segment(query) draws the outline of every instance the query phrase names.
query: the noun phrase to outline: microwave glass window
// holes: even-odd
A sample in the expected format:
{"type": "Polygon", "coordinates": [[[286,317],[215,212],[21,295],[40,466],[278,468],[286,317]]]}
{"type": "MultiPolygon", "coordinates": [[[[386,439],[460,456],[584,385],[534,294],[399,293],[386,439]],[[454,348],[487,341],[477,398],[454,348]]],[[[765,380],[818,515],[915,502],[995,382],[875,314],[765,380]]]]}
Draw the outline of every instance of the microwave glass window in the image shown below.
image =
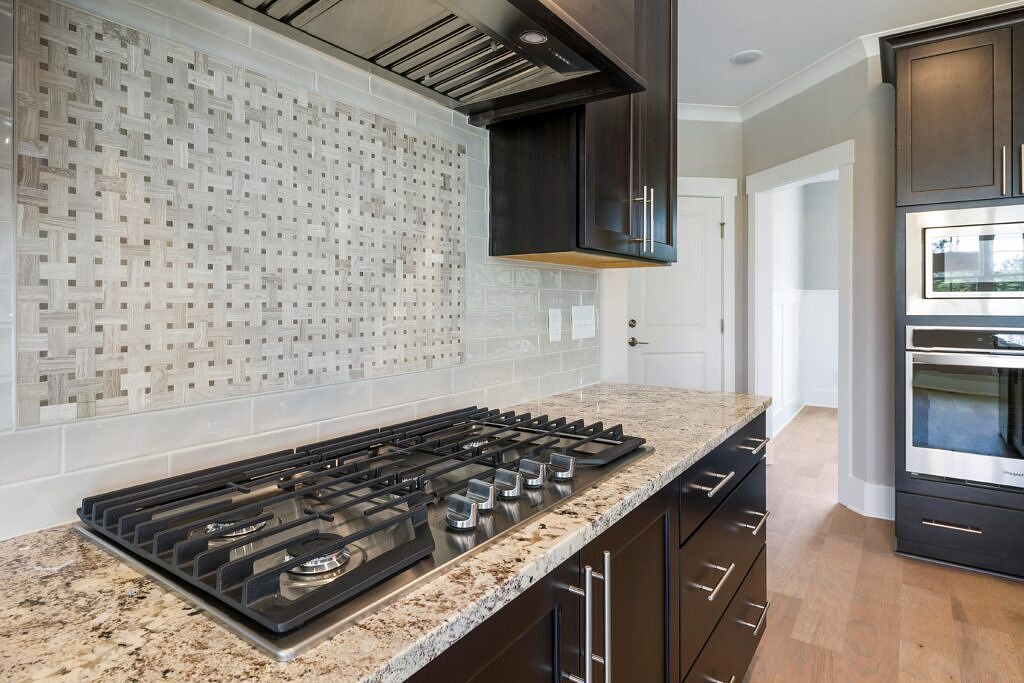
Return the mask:
{"type": "Polygon", "coordinates": [[[1022,400],[1024,396],[1024,371],[1017,369],[920,364],[914,363],[912,374],[912,431],[913,445],[918,447],[1007,458],[1024,458],[1024,425],[1022,421],[1022,400]]]}
{"type": "Polygon", "coordinates": [[[931,282],[930,290],[936,295],[979,292],[1024,292],[1024,233],[1018,229],[1017,232],[1001,232],[989,234],[951,234],[944,229],[941,235],[928,236],[926,258],[930,259],[931,282]]]}

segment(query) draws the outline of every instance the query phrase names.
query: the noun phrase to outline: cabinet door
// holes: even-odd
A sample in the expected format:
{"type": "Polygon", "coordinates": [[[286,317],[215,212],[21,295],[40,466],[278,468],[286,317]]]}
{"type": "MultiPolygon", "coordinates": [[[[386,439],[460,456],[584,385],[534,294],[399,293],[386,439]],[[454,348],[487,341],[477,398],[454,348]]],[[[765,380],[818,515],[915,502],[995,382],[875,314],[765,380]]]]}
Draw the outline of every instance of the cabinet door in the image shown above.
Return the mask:
{"type": "Polygon", "coordinates": [[[646,246],[641,246],[640,255],[668,262],[676,261],[676,119],[676,39],[677,21],[675,0],[649,0],[642,5],[640,20],[644,30],[640,53],[640,72],[647,82],[647,90],[636,95],[640,112],[640,177],[641,191],[646,187],[650,198],[645,219],[650,238],[646,246]]]}
{"type": "MultiPolygon", "coordinates": [[[[638,683],[674,682],[679,680],[677,658],[672,644],[676,642],[678,617],[678,584],[674,579],[677,566],[675,543],[678,534],[676,488],[670,485],[611,527],[582,551],[583,563],[600,572],[605,568],[604,552],[608,552],[610,619],[605,600],[604,583],[594,580],[594,615],[592,632],[595,654],[608,658],[610,654],[612,681],[628,681],[638,683]],[[610,653],[606,648],[606,636],[610,637],[610,653]]],[[[603,666],[595,662],[593,680],[607,680],[603,666]]]]}
{"type": "Polygon", "coordinates": [[[907,205],[995,198],[1009,194],[1011,181],[1010,163],[1012,138],[1011,81],[1011,29],[1003,28],[904,49],[897,53],[897,196],[899,205],[907,205]]]}
{"type": "Polygon", "coordinates": [[[636,188],[638,176],[636,147],[639,133],[637,103],[636,96],[623,96],[586,104],[582,146],[583,186],[580,193],[583,203],[579,236],[579,247],[635,257],[639,250],[639,222],[644,210],[636,188]]]}
{"type": "Polygon", "coordinates": [[[565,675],[581,675],[581,598],[569,591],[567,586],[580,586],[579,557],[578,553],[464,637],[412,677],[410,683],[560,683],[565,675]]]}

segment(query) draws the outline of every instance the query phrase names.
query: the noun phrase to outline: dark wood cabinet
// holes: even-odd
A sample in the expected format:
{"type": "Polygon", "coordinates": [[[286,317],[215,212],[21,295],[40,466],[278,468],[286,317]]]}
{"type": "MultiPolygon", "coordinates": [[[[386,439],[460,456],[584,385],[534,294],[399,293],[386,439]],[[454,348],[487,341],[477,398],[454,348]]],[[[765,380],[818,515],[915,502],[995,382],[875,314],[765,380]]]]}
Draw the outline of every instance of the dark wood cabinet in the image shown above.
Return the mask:
{"type": "MultiPolygon", "coordinates": [[[[593,631],[596,653],[608,660],[605,642],[610,642],[611,681],[663,682],[672,683],[679,680],[673,643],[677,642],[678,605],[677,583],[674,579],[677,569],[677,500],[674,486],[668,486],[584,548],[581,561],[609,577],[610,619],[607,602],[600,591],[595,590],[593,631]]],[[[603,680],[604,666],[595,663],[595,680],[603,680]]]]}
{"type": "Polygon", "coordinates": [[[1014,182],[1020,155],[1014,153],[1012,56],[1013,32],[1010,28],[999,28],[898,49],[895,56],[897,152],[897,201],[899,205],[910,205],[998,198],[1012,195],[1019,184],[1014,182]]]}
{"type": "Polygon", "coordinates": [[[421,669],[410,680],[415,683],[558,683],[565,675],[578,675],[581,670],[582,616],[580,597],[569,591],[567,586],[580,585],[580,556],[577,554],[464,637],[444,654],[421,669]]]}
{"type": "MultiPolygon", "coordinates": [[[[631,8],[632,22],[617,27],[618,33],[634,30],[633,60],[647,87],[642,93],[596,101],[583,106],[500,123],[491,127],[491,255],[596,267],[652,265],[676,261],[676,102],[676,0],[644,0],[631,8]]],[[[587,5],[591,2],[566,0],[566,5],[587,5]]]]}

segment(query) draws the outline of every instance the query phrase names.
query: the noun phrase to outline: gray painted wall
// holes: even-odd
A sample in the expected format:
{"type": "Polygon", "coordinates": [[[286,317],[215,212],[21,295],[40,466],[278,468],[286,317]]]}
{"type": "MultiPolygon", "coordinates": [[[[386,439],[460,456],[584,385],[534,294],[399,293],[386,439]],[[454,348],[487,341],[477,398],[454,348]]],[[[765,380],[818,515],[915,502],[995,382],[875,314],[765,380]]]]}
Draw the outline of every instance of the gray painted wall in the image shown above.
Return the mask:
{"type": "Polygon", "coordinates": [[[838,290],[838,181],[828,182],[810,183],[802,187],[802,233],[801,248],[802,268],[801,288],[808,290],[838,290]]]}
{"type": "Polygon", "coordinates": [[[743,123],[743,152],[744,174],[749,175],[850,139],[855,140],[852,314],[852,381],[853,403],[851,407],[853,475],[869,483],[893,485],[893,271],[891,251],[894,232],[894,94],[891,88],[882,84],[877,56],[849,68],[743,123]]]}

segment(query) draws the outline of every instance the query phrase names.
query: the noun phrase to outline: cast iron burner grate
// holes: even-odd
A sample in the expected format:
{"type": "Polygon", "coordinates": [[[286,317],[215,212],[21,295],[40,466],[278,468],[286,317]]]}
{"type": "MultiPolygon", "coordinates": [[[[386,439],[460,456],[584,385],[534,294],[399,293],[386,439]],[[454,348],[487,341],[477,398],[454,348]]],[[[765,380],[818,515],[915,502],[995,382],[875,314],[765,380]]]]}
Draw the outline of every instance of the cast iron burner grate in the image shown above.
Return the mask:
{"type": "MultiPolygon", "coordinates": [[[[176,585],[272,633],[286,634],[435,553],[435,534],[446,534],[444,525],[431,520],[431,508],[453,493],[465,491],[471,479],[495,484],[496,474],[539,463],[550,465],[554,481],[566,481],[565,462],[577,467],[602,467],[642,446],[644,439],[624,436],[621,425],[613,427],[474,407],[321,442],[86,498],[77,513],[88,528],[172,579],[176,585]]],[[[464,537],[444,542],[444,557],[467,542],[464,537]]],[[[530,515],[542,509],[524,502],[530,515]]]]}

